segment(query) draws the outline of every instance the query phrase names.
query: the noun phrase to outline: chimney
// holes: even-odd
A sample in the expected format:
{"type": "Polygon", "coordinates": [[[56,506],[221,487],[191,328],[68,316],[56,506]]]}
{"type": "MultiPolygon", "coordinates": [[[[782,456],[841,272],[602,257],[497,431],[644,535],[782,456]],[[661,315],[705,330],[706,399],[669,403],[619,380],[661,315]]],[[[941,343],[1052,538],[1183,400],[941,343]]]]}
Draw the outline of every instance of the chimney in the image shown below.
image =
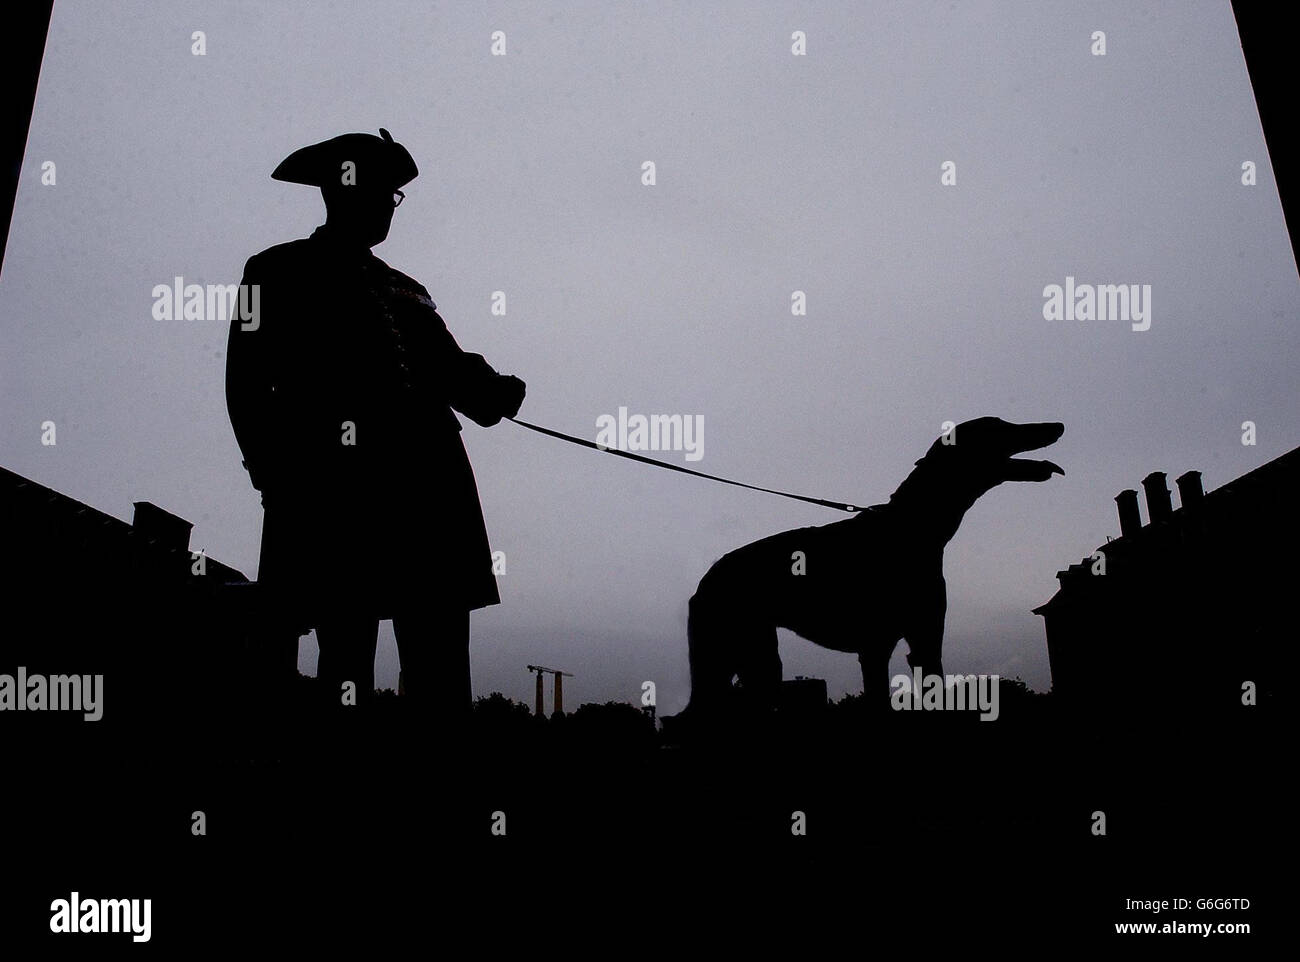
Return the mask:
{"type": "Polygon", "coordinates": [[[1141,523],[1137,492],[1133,489],[1126,489],[1116,496],[1115,500],[1118,506],[1122,537],[1135,534],[1141,529],[1141,523]]]}
{"type": "Polygon", "coordinates": [[[188,550],[192,523],[170,513],[149,502],[133,502],[134,511],[132,528],[147,540],[156,542],[162,547],[172,549],[188,550]]]}
{"type": "Polygon", "coordinates": [[[1175,480],[1179,490],[1181,506],[1185,509],[1198,504],[1204,496],[1200,471],[1189,470],[1175,480]]]}
{"type": "Polygon", "coordinates": [[[1170,492],[1167,486],[1165,473],[1156,471],[1149,474],[1142,482],[1146,494],[1149,522],[1154,524],[1167,520],[1172,514],[1172,508],[1170,492]]]}

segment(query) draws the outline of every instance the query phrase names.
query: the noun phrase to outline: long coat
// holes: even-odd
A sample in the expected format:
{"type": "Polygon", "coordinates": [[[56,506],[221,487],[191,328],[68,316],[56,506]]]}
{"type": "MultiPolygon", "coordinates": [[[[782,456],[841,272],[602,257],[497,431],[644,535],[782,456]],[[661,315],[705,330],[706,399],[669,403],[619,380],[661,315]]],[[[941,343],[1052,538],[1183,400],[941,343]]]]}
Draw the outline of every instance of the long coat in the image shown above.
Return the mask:
{"type": "Polygon", "coordinates": [[[324,226],[307,238],[267,249],[247,260],[242,285],[248,285],[251,319],[233,316],[228,346],[226,389],[230,418],[254,486],[263,492],[264,520],[258,581],[268,587],[301,633],[325,619],[350,614],[387,619],[423,608],[477,609],[500,602],[478,492],[453,408],[483,425],[496,424],[507,410],[501,376],[479,355],[461,351],[425,288],[363,248],[343,244],[324,226]]]}

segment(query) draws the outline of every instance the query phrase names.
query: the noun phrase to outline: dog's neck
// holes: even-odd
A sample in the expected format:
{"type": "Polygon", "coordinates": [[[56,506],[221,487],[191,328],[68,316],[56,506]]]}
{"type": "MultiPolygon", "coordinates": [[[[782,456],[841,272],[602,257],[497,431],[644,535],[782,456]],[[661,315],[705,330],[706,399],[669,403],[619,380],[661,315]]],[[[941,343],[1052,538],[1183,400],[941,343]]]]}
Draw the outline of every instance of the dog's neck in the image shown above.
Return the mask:
{"type": "Polygon", "coordinates": [[[936,545],[941,549],[954,537],[966,513],[988,489],[967,483],[961,478],[939,467],[937,460],[928,456],[919,461],[914,469],[889,498],[888,507],[891,512],[907,518],[908,527],[925,543],[936,545]]]}

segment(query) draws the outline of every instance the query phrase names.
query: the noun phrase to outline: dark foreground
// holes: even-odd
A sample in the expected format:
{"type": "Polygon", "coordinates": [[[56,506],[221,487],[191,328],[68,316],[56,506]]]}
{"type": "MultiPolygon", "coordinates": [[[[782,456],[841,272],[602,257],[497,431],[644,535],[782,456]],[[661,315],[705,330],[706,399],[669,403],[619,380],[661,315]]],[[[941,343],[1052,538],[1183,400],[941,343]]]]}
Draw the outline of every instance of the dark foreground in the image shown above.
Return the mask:
{"type": "Polygon", "coordinates": [[[849,701],[816,718],[755,723],[705,744],[671,745],[631,706],[588,706],[558,723],[536,720],[502,700],[481,701],[469,723],[416,733],[396,698],[382,699],[365,715],[322,716],[306,697],[216,720],[172,718],[129,730],[89,725],[36,726],[8,753],[5,783],[8,892],[0,917],[9,944],[36,939],[92,958],[102,948],[146,950],[122,935],[50,935],[50,902],[75,890],[90,898],[152,898],[152,944],[156,950],[362,940],[379,955],[404,934],[436,945],[459,934],[482,946],[511,935],[575,949],[601,923],[640,934],[642,949],[688,919],[725,939],[778,937],[815,944],[838,933],[860,945],[961,943],[1007,947],[1013,956],[1054,945],[1214,941],[1226,954],[1260,946],[1277,918],[1282,840],[1274,835],[1288,799],[1276,710],[1269,705],[1210,717],[1151,713],[1124,718],[1067,712],[1044,696],[1009,698],[997,723],[953,713],[871,713],[849,701]],[[1116,922],[1250,922],[1250,935],[1116,935],[1116,922]],[[1250,909],[1195,910],[1198,899],[1249,898],[1250,909]],[[1181,899],[1193,907],[1137,910],[1127,902],[1181,899]],[[206,835],[193,834],[195,812],[205,813],[206,835]],[[1094,835],[1095,812],[1105,812],[1105,836],[1094,835]]]}

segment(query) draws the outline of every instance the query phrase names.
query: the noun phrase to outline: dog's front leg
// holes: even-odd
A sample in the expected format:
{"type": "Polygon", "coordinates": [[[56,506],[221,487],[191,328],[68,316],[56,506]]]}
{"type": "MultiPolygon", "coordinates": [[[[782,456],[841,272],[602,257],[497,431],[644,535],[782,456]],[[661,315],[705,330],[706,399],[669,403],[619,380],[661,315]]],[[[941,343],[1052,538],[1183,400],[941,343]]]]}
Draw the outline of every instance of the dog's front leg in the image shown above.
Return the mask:
{"type": "Polygon", "coordinates": [[[920,646],[910,638],[907,638],[907,668],[920,668],[920,677],[927,680],[931,675],[944,676],[944,662],[939,653],[945,637],[941,634],[935,643],[922,642],[920,646]]]}
{"type": "Polygon", "coordinates": [[[921,670],[922,678],[932,675],[943,676],[942,647],[946,609],[946,584],[940,579],[935,590],[928,592],[912,613],[909,629],[904,636],[909,648],[907,659],[909,667],[921,670]]]}
{"type": "Polygon", "coordinates": [[[908,666],[914,669],[920,668],[923,679],[932,675],[944,676],[941,657],[942,637],[942,623],[937,632],[928,632],[923,635],[912,634],[906,637],[910,649],[907,658],[908,666]]]}
{"type": "Polygon", "coordinates": [[[915,669],[919,668],[923,680],[932,675],[944,676],[944,610],[938,612],[927,612],[927,616],[905,635],[907,643],[907,667],[915,669]]]}

